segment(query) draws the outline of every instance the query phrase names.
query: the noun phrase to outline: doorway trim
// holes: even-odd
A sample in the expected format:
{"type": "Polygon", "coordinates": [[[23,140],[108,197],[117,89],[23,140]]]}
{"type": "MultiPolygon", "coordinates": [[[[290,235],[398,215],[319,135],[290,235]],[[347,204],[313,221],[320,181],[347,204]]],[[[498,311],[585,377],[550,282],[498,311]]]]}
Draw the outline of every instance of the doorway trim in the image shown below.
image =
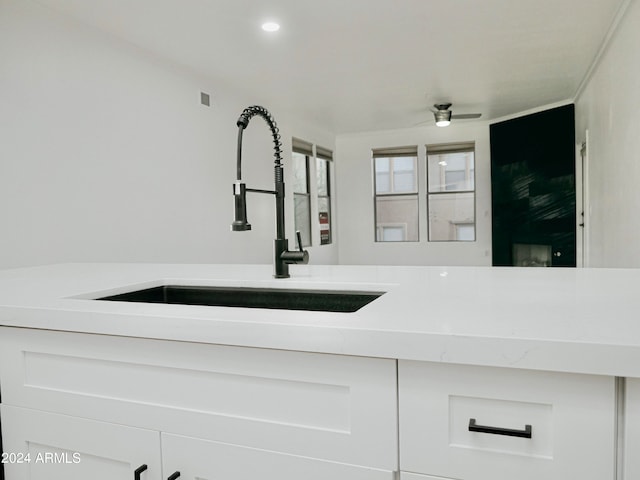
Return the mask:
{"type": "Polygon", "coordinates": [[[589,244],[589,239],[590,215],[591,211],[589,199],[589,132],[586,128],[583,142],[577,142],[576,149],[576,255],[576,267],[588,268],[590,266],[589,255],[590,251],[589,244]]]}

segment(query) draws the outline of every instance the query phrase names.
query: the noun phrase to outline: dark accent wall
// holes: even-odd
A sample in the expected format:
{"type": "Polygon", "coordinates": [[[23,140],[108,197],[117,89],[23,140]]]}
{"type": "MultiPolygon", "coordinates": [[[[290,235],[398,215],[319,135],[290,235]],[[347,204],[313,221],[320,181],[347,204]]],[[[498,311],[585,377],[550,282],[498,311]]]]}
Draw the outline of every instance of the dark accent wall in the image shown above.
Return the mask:
{"type": "Polygon", "coordinates": [[[552,266],[576,267],[575,140],[575,118],[574,105],[568,105],[490,125],[492,202],[492,258],[494,266],[514,266],[513,244],[551,245],[552,266]]]}

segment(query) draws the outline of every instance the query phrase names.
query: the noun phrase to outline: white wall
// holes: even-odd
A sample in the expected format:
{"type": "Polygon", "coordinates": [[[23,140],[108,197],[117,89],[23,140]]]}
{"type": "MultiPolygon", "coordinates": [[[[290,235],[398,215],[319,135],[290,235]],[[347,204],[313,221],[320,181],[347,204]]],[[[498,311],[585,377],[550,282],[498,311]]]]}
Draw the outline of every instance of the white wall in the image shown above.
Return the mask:
{"type": "Polygon", "coordinates": [[[339,260],[341,264],[442,265],[491,265],[491,203],[489,125],[484,122],[453,122],[449,127],[443,128],[432,126],[420,128],[346,135],[341,135],[336,138],[338,156],[336,162],[339,202],[339,260]],[[425,145],[430,144],[459,142],[476,141],[475,160],[476,164],[476,242],[428,242],[427,237],[425,145]],[[420,242],[374,242],[374,205],[373,192],[372,149],[376,148],[418,145],[420,242]]]}
{"type": "MultiPolygon", "coordinates": [[[[242,233],[229,232],[232,213],[231,185],[235,177],[236,119],[245,106],[261,102],[260,98],[229,88],[27,0],[0,0],[0,268],[69,261],[115,261],[271,263],[274,232],[274,201],[268,197],[249,195],[249,218],[255,230],[242,233]],[[213,107],[207,109],[199,103],[200,90],[212,94],[213,107]]],[[[490,265],[490,208],[489,132],[487,123],[456,123],[442,130],[432,127],[341,136],[337,139],[308,119],[295,118],[277,105],[266,105],[274,113],[282,133],[287,168],[292,136],[335,149],[333,227],[334,245],[310,247],[312,263],[490,265]],[[426,242],[426,196],[420,195],[420,243],[374,243],[371,148],[419,144],[421,192],[425,193],[424,144],[476,140],[476,243],[426,242]]],[[[634,141],[640,131],[640,69],[636,48],[640,43],[640,4],[633,0],[588,82],[576,98],[577,141],[582,140],[589,129],[590,266],[640,266],[640,188],[640,158],[634,141]]],[[[272,184],[272,144],[263,120],[255,118],[245,133],[243,178],[251,188],[269,188],[272,184]]],[[[287,236],[293,241],[293,199],[290,193],[287,200],[287,236]]],[[[317,225],[314,221],[314,241],[318,241],[317,225]]]]}
{"type": "Polygon", "coordinates": [[[638,60],[640,41],[640,2],[631,1],[627,10],[590,77],[576,99],[576,141],[583,142],[588,129],[588,190],[591,209],[586,218],[589,248],[587,265],[597,267],[640,267],[640,149],[638,143],[640,136],[640,64],[638,60]]]}
{"type": "MultiPolygon", "coordinates": [[[[0,0],[0,268],[70,261],[213,262],[232,263],[271,263],[275,230],[274,200],[269,196],[249,195],[248,215],[254,229],[250,232],[230,232],[233,210],[232,184],[235,179],[236,120],[244,107],[261,101],[212,81],[41,6],[29,0],[0,0]],[[200,106],[200,91],[212,94],[212,108],[200,106]]],[[[265,122],[255,117],[244,134],[243,179],[251,188],[273,188],[273,147],[265,122]]],[[[285,157],[285,181],[289,175],[291,135],[332,148],[334,136],[302,119],[293,118],[275,105],[265,105],[273,112],[282,132],[285,157]]],[[[337,245],[310,248],[312,263],[336,263],[337,245]]],[[[293,241],[293,201],[291,193],[287,201],[288,237],[293,241]]]]}

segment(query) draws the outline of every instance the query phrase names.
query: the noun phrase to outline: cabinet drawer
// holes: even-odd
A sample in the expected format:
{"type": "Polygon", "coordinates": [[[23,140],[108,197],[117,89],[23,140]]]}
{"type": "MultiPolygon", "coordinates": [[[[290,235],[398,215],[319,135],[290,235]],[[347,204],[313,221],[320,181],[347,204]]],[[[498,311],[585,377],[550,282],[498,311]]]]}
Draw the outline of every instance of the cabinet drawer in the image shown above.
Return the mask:
{"type": "Polygon", "coordinates": [[[600,480],[613,478],[614,469],[615,405],[615,382],[613,377],[577,375],[484,367],[463,366],[417,362],[399,362],[400,470],[462,480],[540,480],[564,480],[568,478],[600,480]]]}
{"type": "Polygon", "coordinates": [[[8,328],[0,329],[0,377],[2,381],[2,401],[8,404],[258,448],[392,470],[397,467],[397,421],[396,366],[393,360],[364,358],[130,338],[8,328]]]}

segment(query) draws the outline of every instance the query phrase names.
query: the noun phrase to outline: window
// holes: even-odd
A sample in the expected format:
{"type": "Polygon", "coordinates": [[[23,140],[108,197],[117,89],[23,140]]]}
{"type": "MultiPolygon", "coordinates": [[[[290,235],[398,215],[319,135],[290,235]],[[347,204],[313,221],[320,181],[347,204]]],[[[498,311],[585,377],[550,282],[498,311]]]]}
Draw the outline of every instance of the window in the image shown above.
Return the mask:
{"type": "Polygon", "coordinates": [[[311,144],[294,138],[293,140],[292,153],[293,187],[295,218],[295,229],[301,233],[302,246],[311,246],[311,210],[309,184],[309,160],[312,155],[311,144]]]}
{"type": "Polygon", "coordinates": [[[464,143],[462,144],[452,144],[427,146],[428,180],[428,195],[429,241],[475,241],[475,206],[474,143],[464,143]]]}
{"type": "Polygon", "coordinates": [[[376,242],[391,242],[418,241],[418,203],[417,146],[385,149],[373,149],[374,179],[375,235],[376,242]]]}
{"type": "Polygon", "coordinates": [[[318,211],[320,234],[320,245],[332,244],[331,229],[331,202],[330,173],[331,163],[333,156],[331,151],[320,146],[316,146],[316,163],[317,191],[318,211]]]}
{"type": "Polygon", "coordinates": [[[388,225],[378,226],[377,229],[377,235],[378,241],[390,242],[395,241],[403,241],[404,238],[406,238],[406,225],[401,225],[395,226],[387,224],[388,225]]]}

